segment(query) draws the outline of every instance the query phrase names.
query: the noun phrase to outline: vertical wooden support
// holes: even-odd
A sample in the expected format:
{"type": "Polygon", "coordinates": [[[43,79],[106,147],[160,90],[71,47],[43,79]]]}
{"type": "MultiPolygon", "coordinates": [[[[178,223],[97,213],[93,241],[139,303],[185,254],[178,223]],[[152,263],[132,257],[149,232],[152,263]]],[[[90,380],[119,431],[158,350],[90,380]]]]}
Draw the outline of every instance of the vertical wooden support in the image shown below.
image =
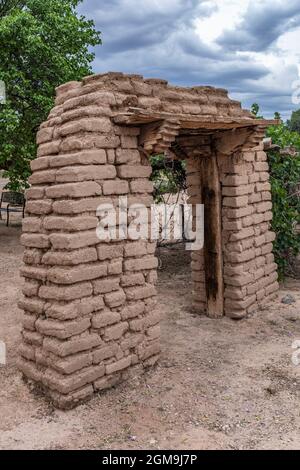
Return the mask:
{"type": "Polygon", "coordinates": [[[224,315],[224,293],[223,270],[222,241],[221,196],[221,188],[216,154],[212,153],[210,157],[203,159],[202,164],[202,202],[204,205],[204,214],[205,212],[204,225],[205,238],[204,247],[205,271],[207,301],[207,314],[209,317],[216,318],[224,315]]]}

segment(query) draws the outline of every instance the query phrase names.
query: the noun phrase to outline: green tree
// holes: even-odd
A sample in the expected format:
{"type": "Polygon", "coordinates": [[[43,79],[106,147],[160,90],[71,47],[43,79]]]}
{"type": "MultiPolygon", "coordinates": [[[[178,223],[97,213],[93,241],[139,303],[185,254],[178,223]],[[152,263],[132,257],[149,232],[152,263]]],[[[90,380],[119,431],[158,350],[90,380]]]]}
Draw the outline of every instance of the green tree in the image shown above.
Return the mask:
{"type": "Polygon", "coordinates": [[[0,169],[4,169],[10,180],[10,187],[15,190],[25,186],[29,173],[29,162],[36,154],[35,136],[39,126],[46,118],[53,105],[56,86],[72,80],[79,80],[84,76],[91,73],[91,63],[95,55],[89,50],[89,46],[95,46],[101,43],[100,33],[96,31],[93,22],[78,14],[76,9],[81,0],[26,0],[22,1],[12,0],[0,0],[0,79],[6,84],[6,103],[0,106],[0,169]]]}
{"type": "Polygon", "coordinates": [[[277,120],[281,120],[281,116],[279,112],[275,112],[274,115],[274,119],[277,120]]]}
{"type": "Polygon", "coordinates": [[[25,3],[21,0],[0,0],[0,18],[1,18],[8,14],[11,9],[17,7],[22,7],[24,4],[25,3]]]}
{"type": "Polygon", "coordinates": [[[254,103],[253,105],[252,103],[251,109],[251,113],[258,119],[262,119],[263,117],[259,115],[260,110],[260,106],[256,103],[254,103]]]}
{"type": "Polygon", "coordinates": [[[290,131],[294,131],[300,133],[300,109],[298,110],[293,112],[291,118],[287,123],[288,127],[290,131]]]}
{"type": "Polygon", "coordinates": [[[166,194],[175,194],[186,189],[186,180],[185,161],[171,160],[166,159],[164,155],[160,154],[151,157],[150,161],[152,168],[152,172],[151,179],[154,184],[154,198],[156,203],[159,203],[163,201],[163,196],[166,194]]]}

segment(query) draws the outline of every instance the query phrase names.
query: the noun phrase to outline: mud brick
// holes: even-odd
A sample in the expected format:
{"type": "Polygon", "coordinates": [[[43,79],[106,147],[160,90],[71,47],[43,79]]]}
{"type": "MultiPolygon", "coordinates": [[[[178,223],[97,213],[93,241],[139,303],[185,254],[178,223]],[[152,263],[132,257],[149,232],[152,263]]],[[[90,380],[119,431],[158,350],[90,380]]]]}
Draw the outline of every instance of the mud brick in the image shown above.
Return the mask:
{"type": "MultiPolygon", "coordinates": [[[[157,268],[158,264],[158,259],[152,256],[150,258],[146,257],[133,259],[129,259],[125,261],[124,262],[124,267],[125,271],[134,271],[147,270],[151,270],[157,268]]],[[[125,249],[126,251],[126,246],[125,249]]]]}
{"type": "Polygon", "coordinates": [[[99,243],[99,239],[98,238],[95,229],[90,231],[83,231],[78,233],[72,234],[56,233],[49,236],[51,244],[54,249],[60,250],[73,250],[90,246],[99,243]]]}
{"type": "Polygon", "coordinates": [[[46,189],[46,196],[53,199],[58,198],[68,197],[73,198],[80,198],[92,196],[101,195],[102,191],[100,185],[94,182],[90,181],[91,182],[73,183],[68,183],[59,185],[55,185],[50,187],[46,189]]]}
{"type": "Polygon", "coordinates": [[[61,357],[65,357],[80,352],[90,350],[100,345],[102,342],[99,336],[95,332],[90,334],[85,334],[78,337],[74,337],[66,341],[62,341],[58,339],[49,337],[45,337],[43,341],[43,348],[47,351],[51,352],[57,356],[61,357]]]}
{"type": "Polygon", "coordinates": [[[259,161],[261,162],[255,162],[254,165],[254,170],[257,172],[267,172],[269,171],[269,167],[268,163],[264,161],[263,162],[259,161]]]}
{"type": "Polygon", "coordinates": [[[89,198],[85,198],[76,200],[69,199],[56,201],[53,204],[53,210],[56,214],[65,215],[75,215],[87,212],[92,212],[92,215],[96,215],[98,207],[103,204],[112,204],[112,200],[108,198],[100,197],[93,197],[89,198]]]}
{"type": "Polygon", "coordinates": [[[66,136],[72,134],[76,134],[82,132],[100,132],[107,133],[112,129],[112,125],[110,119],[106,118],[107,117],[97,118],[90,117],[87,119],[81,119],[62,125],[58,130],[58,134],[61,136],[66,136]]]}
{"type": "Polygon", "coordinates": [[[49,251],[43,255],[42,259],[42,263],[46,265],[59,265],[63,266],[76,265],[83,263],[87,263],[98,260],[96,248],[92,247],[93,248],[85,248],[68,252],[64,251],[49,251]]]}
{"type": "Polygon", "coordinates": [[[143,318],[138,318],[140,319],[136,319],[129,321],[129,326],[131,331],[138,332],[144,330],[145,324],[145,319],[143,318]]]}
{"type": "Polygon", "coordinates": [[[146,286],[127,288],[125,289],[126,293],[126,296],[127,300],[138,300],[145,299],[152,296],[156,295],[156,290],[154,286],[152,285],[144,285],[146,286]]]}
{"type": "Polygon", "coordinates": [[[47,271],[45,268],[41,267],[23,266],[20,270],[21,277],[22,276],[28,278],[35,279],[43,281],[45,281],[47,277],[47,271]]]}
{"type": "Polygon", "coordinates": [[[76,232],[84,230],[95,229],[98,223],[98,218],[91,216],[78,216],[74,217],[58,216],[49,216],[44,218],[43,223],[43,227],[47,230],[56,230],[76,232]]]}
{"type": "Polygon", "coordinates": [[[106,328],[105,331],[104,339],[108,341],[116,340],[122,337],[129,327],[127,322],[123,322],[106,328]]]}
{"type": "Polygon", "coordinates": [[[256,208],[257,206],[257,212],[260,213],[270,211],[272,208],[272,202],[263,202],[259,204],[257,204],[256,208]]]}
{"type": "Polygon", "coordinates": [[[51,142],[39,145],[38,152],[37,150],[37,155],[38,157],[42,157],[47,155],[51,155],[59,153],[61,142],[61,140],[57,140],[55,141],[51,141],[51,142]]]}
{"type": "Polygon", "coordinates": [[[53,370],[48,369],[44,374],[43,379],[43,383],[52,389],[56,390],[65,395],[87,384],[87,383],[91,383],[95,380],[101,377],[105,374],[105,367],[101,365],[97,366],[88,367],[67,376],[63,376],[53,370]]]}
{"type": "Polygon", "coordinates": [[[131,356],[127,356],[129,357],[124,358],[119,361],[113,363],[106,366],[106,374],[108,374],[108,375],[119,371],[129,367],[131,364],[131,356]]]}
{"type": "Polygon", "coordinates": [[[35,362],[27,360],[23,358],[19,358],[17,364],[17,365],[19,369],[24,375],[30,379],[34,380],[36,382],[41,382],[42,376],[42,372],[38,368],[35,362]]]}
{"type": "Polygon", "coordinates": [[[39,295],[42,299],[65,300],[65,301],[79,299],[83,297],[87,297],[91,295],[93,290],[91,282],[81,282],[83,283],[78,283],[74,285],[66,286],[47,285],[41,287],[39,291],[39,295]]]}
{"type": "Polygon", "coordinates": [[[43,199],[45,200],[31,200],[27,202],[26,206],[26,210],[29,214],[33,214],[40,215],[40,216],[45,215],[51,213],[52,209],[52,200],[48,199],[43,199]]]}
{"type": "Polygon", "coordinates": [[[145,179],[138,179],[136,180],[131,182],[130,184],[130,188],[132,193],[152,193],[153,191],[153,184],[152,182],[145,179]]]}
{"type": "Polygon", "coordinates": [[[106,181],[103,184],[103,194],[106,195],[115,195],[128,194],[129,192],[129,185],[127,181],[119,180],[114,179],[116,180],[106,181]]]}
{"type": "Polygon", "coordinates": [[[27,218],[23,219],[22,226],[23,232],[30,232],[34,233],[35,232],[40,232],[42,227],[42,220],[36,217],[25,217],[27,218]]]}
{"type": "Polygon", "coordinates": [[[140,344],[143,342],[144,336],[143,334],[136,333],[132,333],[128,335],[127,335],[125,339],[121,341],[120,346],[123,351],[129,351],[130,349],[134,349],[140,344]]]}
{"type": "Polygon", "coordinates": [[[138,354],[141,360],[145,360],[152,356],[157,355],[160,351],[160,342],[159,344],[158,340],[147,346],[140,346],[138,349],[138,354]]]}
{"type": "Polygon", "coordinates": [[[44,170],[46,171],[42,171],[34,172],[29,178],[29,183],[33,185],[36,185],[48,183],[54,183],[56,178],[56,172],[53,170],[44,170]]]}
{"type": "Polygon", "coordinates": [[[62,374],[70,375],[88,366],[92,365],[92,354],[88,353],[81,353],[73,355],[64,359],[60,359],[53,362],[52,367],[57,371],[62,374]]]}
{"type": "Polygon", "coordinates": [[[65,167],[60,169],[56,171],[56,182],[60,183],[71,182],[77,182],[91,180],[102,180],[115,178],[116,174],[116,168],[112,165],[87,165],[85,166],[75,166],[65,167]]]}
{"type": "Polygon", "coordinates": [[[256,161],[259,162],[263,162],[267,161],[267,154],[263,151],[257,151],[256,154],[256,161]]]}
{"type": "Polygon", "coordinates": [[[225,307],[228,309],[238,310],[239,309],[243,310],[246,309],[256,301],[256,295],[253,295],[243,300],[237,300],[225,299],[225,307]]]}
{"type": "Polygon", "coordinates": [[[97,278],[102,277],[107,275],[107,264],[103,263],[93,263],[89,264],[84,264],[73,267],[52,267],[48,269],[47,278],[50,282],[58,284],[72,284],[88,280],[92,280],[97,278]]]}
{"type": "MultiPolygon", "coordinates": [[[[43,251],[40,249],[31,248],[27,248],[24,250],[23,259],[24,263],[31,265],[32,264],[39,264],[41,263],[42,255],[43,251]]],[[[22,237],[21,240],[21,244],[23,244],[22,241],[22,237]]]]}
{"type": "Polygon", "coordinates": [[[27,298],[25,297],[18,302],[18,307],[23,310],[34,313],[39,314],[43,314],[45,305],[44,301],[38,298],[27,298]]]}
{"type": "Polygon", "coordinates": [[[106,294],[105,295],[104,299],[107,306],[112,308],[114,307],[118,307],[124,304],[126,298],[125,294],[123,290],[120,290],[118,291],[106,294]]]}
{"type": "Polygon", "coordinates": [[[225,186],[223,187],[222,192],[223,196],[227,196],[231,197],[247,195],[253,193],[254,189],[254,185],[242,185],[238,186],[228,187],[225,186]]]}
{"type": "Polygon", "coordinates": [[[48,336],[52,336],[61,339],[65,339],[79,334],[84,332],[90,327],[91,323],[89,318],[84,318],[76,320],[63,322],[49,319],[44,320],[39,318],[36,323],[36,329],[42,334],[48,336]]]}
{"type": "Polygon", "coordinates": [[[97,313],[93,315],[92,322],[92,327],[95,329],[99,329],[116,323],[120,322],[121,318],[120,313],[113,311],[111,311],[107,309],[97,313]]]}
{"type": "Polygon", "coordinates": [[[48,169],[49,165],[49,157],[41,157],[35,159],[30,162],[31,171],[33,172],[42,170],[47,169],[48,169]]]}
{"type": "Polygon", "coordinates": [[[49,396],[53,402],[54,406],[63,410],[68,410],[73,408],[89,398],[90,398],[94,391],[93,385],[88,385],[66,395],[62,395],[62,394],[49,389],[49,396]]]}
{"type": "Polygon", "coordinates": [[[156,339],[160,337],[161,329],[160,330],[160,325],[155,325],[155,326],[148,328],[147,332],[146,332],[148,337],[152,340],[156,339]]]}
{"type": "Polygon", "coordinates": [[[267,286],[265,290],[266,291],[266,295],[269,295],[275,292],[279,289],[279,285],[277,281],[275,281],[275,282],[267,286]]]}
{"type": "Polygon", "coordinates": [[[262,247],[262,255],[265,255],[271,253],[273,250],[273,244],[271,243],[269,243],[263,246],[262,247]]]}
{"type": "Polygon", "coordinates": [[[138,145],[137,137],[133,136],[123,135],[121,137],[121,145],[123,149],[137,149],[138,145]]]}
{"type": "Polygon", "coordinates": [[[102,294],[109,293],[113,291],[119,290],[120,286],[120,279],[121,278],[118,277],[114,278],[110,278],[97,280],[93,281],[93,285],[94,293],[97,294],[102,294]]]}
{"type": "Polygon", "coordinates": [[[121,178],[129,179],[134,178],[146,178],[150,177],[152,170],[151,166],[125,165],[120,165],[117,169],[118,176],[121,178]]]}
{"type": "Polygon", "coordinates": [[[145,309],[145,305],[143,301],[139,301],[131,304],[129,304],[122,310],[121,311],[121,316],[123,321],[132,318],[138,317],[138,316],[143,314],[145,309]]]}
{"type": "Polygon", "coordinates": [[[249,198],[247,197],[249,196],[239,196],[235,197],[224,197],[223,201],[223,205],[228,207],[239,208],[247,206],[249,198]]]}
{"type": "Polygon", "coordinates": [[[34,346],[42,346],[43,340],[43,336],[39,333],[35,331],[26,330],[24,327],[22,331],[22,336],[24,341],[29,344],[31,344],[34,346]]]}
{"type": "Polygon", "coordinates": [[[94,385],[95,390],[104,390],[112,387],[118,384],[121,380],[121,376],[118,374],[111,374],[113,375],[106,376],[94,382],[93,387],[94,385]]]}
{"type": "Polygon", "coordinates": [[[80,152],[55,156],[51,157],[49,161],[50,167],[64,167],[74,165],[74,166],[81,165],[102,165],[106,163],[107,159],[105,150],[101,149],[93,149],[89,150],[83,150],[80,152]]]}
{"type": "Polygon", "coordinates": [[[112,344],[100,347],[99,349],[95,349],[93,353],[93,362],[94,364],[98,364],[105,360],[105,359],[109,359],[115,356],[118,349],[118,345],[114,343],[112,344]]]}
{"type": "Polygon", "coordinates": [[[29,330],[35,332],[36,330],[36,323],[37,317],[34,315],[24,314],[23,317],[22,321],[22,325],[23,329],[29,330]]]}
{"type": "Polygon", "coordinates": [[[123,149],[117,149],[116,152],[116,156],[115,160],[116,164],[138,164],[141,162],[141,158],[139,150],[121,148],[123,149]]]}
{"type": "Polygon", "coordinates": [[[25,194],[27,202],[28,201],[34,199],[41,199],[44,197],[45,193],[45,189],[43,186],[39,187],[40,186],[34,186],[26,190],[25,194]]]}
{"type": "Polygon", "coordinates": [[[269,243],[275,241],[276,237],[276,234],[274,232],[268,231],[265,236],[266,243],[269,243]]]}
{"type": "Polygon", "coordinates": [[[38,280],[26,279],[22,289],[23,294],[27,297],[35,297],[38,295],[38,291],[41,284],[38,280]]]}
{"type": "Polygon", "coordinates": [[[141,256],[146,255],[148,251],[147,248],[147,243],[146,243],[142,241],[136,241],[138,242],[127,243],[124,248],[124,253],[125,257],[141,256]]]}
{"type": "Polygon", "coordinates": [[[39,145],[48,142],[52,140],[54,128],[46,128],[44,129],[40,129],[42,130],[38,131],[36,141],[37,145],[39,145]]]}
{"type": "Polygon", "coordinates": [[[33,346],[28,344],[22,343],[20,346],[18,351],[21,356],[29,361],[35,361],[35,354],[36,348],[33,346]]]}
{"type": "Polygon", "coordinates": [[[104,301],[102,295],[94,295],[96,296],[86,297],[72,301],[68,301],[65,303],[52,302],[45,305],[45,310],[46,316],[52,318],[62,320],[60,321],[75,319],[75,318],[84,316],[100,310],[104,308],[104,301]]]}
{"type": "Polygon", "coordinates": [[[133,273],[135,274],[123,275],[121,278],[121,285],[124,287],[131,287],[137,285],[141,285],[145,284],[145,279],[142,273],[133,273]]]}
{"type": "Polygon", "coordinates": [[[237,186],[244,185],[248,184],[248,176],[246,175],[241,176],[241,175],[229,175],[225,177],[222,182],[224,186],[237,186]]]}

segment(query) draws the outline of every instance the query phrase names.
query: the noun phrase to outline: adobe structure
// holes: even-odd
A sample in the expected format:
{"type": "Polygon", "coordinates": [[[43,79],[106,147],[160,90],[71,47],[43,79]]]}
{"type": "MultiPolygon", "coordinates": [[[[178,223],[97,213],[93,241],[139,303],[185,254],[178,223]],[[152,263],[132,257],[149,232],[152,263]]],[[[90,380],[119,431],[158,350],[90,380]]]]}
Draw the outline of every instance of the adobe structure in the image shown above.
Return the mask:
{"type": "Polygon", "coordinates": [[[27,192],[26,216],[23,227],[22,242],[25,248],[22,274],[25,278],[24,297],[20,303],[24,316],[19,366],[25,377],[39,385],[56,406],[63,408],[71,407],[96,392],[110,387],[157,361],[160,351],[159,309],[156,305],[157,260],[155,256],[155,242],[142,240],[102,241],[97,237],[97,206],[106,202],[118,205],[120,195],[128,196],[128,203],[142,203],[150,207],[153,201],[149,155],[165,152],[170,158],[186,160],[189,203],[203,203],[205,208],[205,248],[191,253],[193,289],[191,300],[195,311],[213,317],[228,316],[237,320],[253,312],[274,297],[278,288],[277,269],[271,247],[275,236],[270,230],[272,209],[267,158],[263,148],[265,129],[272,121],[257,120],[250,112],[241,109],[240,103],[229,99],[226,90],[209,87],[182,88],[168,85],[167,81],[117,73],[85,77],[81,82],[71,82],[57,88],[56,103],[46,122],[42,124],[37,136],[38,153],[31,166],[30,188],[27,192]]]}

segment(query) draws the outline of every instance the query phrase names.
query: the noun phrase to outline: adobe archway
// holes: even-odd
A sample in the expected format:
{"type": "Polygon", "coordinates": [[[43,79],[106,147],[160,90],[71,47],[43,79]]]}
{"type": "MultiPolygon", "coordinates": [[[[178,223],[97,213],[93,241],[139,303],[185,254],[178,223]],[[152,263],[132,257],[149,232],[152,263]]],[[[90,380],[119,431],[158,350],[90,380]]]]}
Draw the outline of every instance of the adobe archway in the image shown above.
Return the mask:
{"type": "Polygon", "coordinates": [[[128,376],[132,367],[145,367],[155,363],[159,355],[159,310],[155,309],[155,288],[157,261],[154,255],[155,243],[131,240],[100,242],[96,234],[97,220],[96,209],[103,201],[116,204],[120,195],[128,195],[128,203],[141,202],[149,207],[152,203],[151,168],[147,157],[150,153],[169,151],[174,158],[184,158],[187,162],[188,184],[191,203],[204,203],[206,219],[205,249],[192,254],[193,302],[195,311],[215,317],[225,314],[239,319],[271,298],[278,288],[276,266],[272,252],[273,233],[269,230],[272,212],[268,167],[262,143],[265,128],[270,122],[256,119],[237,102],[229,99],[225,90],[208,87],[183,88],[168,86],[166,81],[116,73],[89,77],[57,88],[56,105],[37,135],[38,153],[32,164],[31,187],[28,192],[22,239],[25,248],[22,274],[25,278],[24,297],[20,304],[24,312],[20,366],[24,375],[39,384],[59,407],[69,407],[99,391],[114,385],[128,376]]]}

